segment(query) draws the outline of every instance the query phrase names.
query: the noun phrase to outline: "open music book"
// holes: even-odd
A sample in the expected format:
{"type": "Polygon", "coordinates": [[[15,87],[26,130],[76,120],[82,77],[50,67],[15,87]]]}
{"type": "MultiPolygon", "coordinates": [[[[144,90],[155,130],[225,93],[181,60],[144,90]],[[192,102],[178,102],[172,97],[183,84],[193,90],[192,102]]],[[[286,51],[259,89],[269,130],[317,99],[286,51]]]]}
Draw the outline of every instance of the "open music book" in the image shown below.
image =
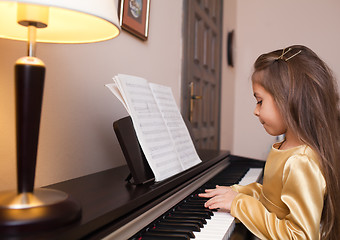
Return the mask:
{"type": "Polygon", "coordinates": [[[178,109],[170,87],[152,83],[142,78],[128,75],[119,74],[113,78],[114,82],[106,85],[111,91],[122,103],[131,117],[139,143],[150,166],[155,176],[155,181],[160,181],[179,173],[201,162],[184,121],[178,109]]]}

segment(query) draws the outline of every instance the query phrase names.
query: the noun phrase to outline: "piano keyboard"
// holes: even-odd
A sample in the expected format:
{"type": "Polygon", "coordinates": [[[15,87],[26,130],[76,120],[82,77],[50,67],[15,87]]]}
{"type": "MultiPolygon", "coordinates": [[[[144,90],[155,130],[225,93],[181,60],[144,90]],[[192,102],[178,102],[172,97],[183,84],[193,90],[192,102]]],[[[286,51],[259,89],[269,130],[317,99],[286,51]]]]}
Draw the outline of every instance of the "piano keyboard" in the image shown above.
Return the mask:
{"type": "MultiPolygon", "coordinates": [[[[207,220],[207,224],[202,228],[200,232],[194,233],[196,240],[225,240],[229,238],[234,228],[235,224],[234,217],[226,212],[218,211],[210,218],[212,219],[207,220]]],[[[245,185],[249,184],[253,182],[257,182],[261,176],[262,170],[261,168],[251,168],[241,180],[238,184],[241,185],[245,185]]]]}
{"type": "Polygon", "coordinates": [[[207,188],[213,188],[217,185],[223,185],[228,186],[238,182],[244,185],[257,181],[260,177],[262,172],[262,168],[252,168],[247,172],[243,169],[239,171],[232,169],[226,168],[222,171],[216,165],[216,167],[193,183],[185,187],[181,190],[161,203],[141,215],[134,220],[104,238],[104,240],[116,239],[144,240],[161,239],[165,240],[176,239],[207,239],[212,240],[216,239],[220,240],[228,238],[234,227],[234,219],[229,213],[210,210],[203,207],[205,199],[199,198],[197,194],[207,188]],[[147,228],[144,224],[149,222],[147,228]],[[197,189],[192,193],[193,189],[197,189]],[[183,199],[182,201],[177,199],[183,199]]]}

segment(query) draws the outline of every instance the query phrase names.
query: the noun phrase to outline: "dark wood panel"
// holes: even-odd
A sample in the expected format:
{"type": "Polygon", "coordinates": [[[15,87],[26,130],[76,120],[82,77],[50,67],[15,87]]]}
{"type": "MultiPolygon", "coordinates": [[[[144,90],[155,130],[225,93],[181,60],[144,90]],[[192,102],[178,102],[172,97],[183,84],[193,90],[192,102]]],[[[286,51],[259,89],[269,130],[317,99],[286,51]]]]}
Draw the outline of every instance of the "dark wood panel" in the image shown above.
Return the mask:
{"type": "Polygon", "coordinates": [[[103,233],[114,230],[133,219],[163,200],[177,190],[187,185],[196,179],[205,171],[218,162],[223,161],[229,161],[229,152],[223,151],[202,151],[198,153],[202,159],[202,163],[180,174],[158,183],[151,182],[144,185],[133,185],[126,182],[125,179],[129,173],[128,167],[124,166],[85,176],[51,185],[46,187],[63,191],[68,193],[75,199],[79,201],[82,207],[82,216],[80,221],[68,226],[47,232],[35,232],[31,234],[10,236],[6,236],[7,239],[32,239],[36,240],[43,239],[100,239],[103,233]]]}

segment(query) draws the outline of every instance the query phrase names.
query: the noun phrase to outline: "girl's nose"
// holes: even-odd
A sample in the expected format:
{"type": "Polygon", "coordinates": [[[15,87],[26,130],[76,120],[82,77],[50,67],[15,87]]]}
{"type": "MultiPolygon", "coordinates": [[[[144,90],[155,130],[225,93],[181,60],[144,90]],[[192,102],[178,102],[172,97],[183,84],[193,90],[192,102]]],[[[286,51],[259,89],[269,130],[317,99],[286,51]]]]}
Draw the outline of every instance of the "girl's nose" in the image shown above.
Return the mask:
{"type": "Polygon", "coordinates": [[[256,106],[253,113],[254,113],[254,115],[258,117],[259,116],[259,112],[258,105],[256,105],[256,106]]]}

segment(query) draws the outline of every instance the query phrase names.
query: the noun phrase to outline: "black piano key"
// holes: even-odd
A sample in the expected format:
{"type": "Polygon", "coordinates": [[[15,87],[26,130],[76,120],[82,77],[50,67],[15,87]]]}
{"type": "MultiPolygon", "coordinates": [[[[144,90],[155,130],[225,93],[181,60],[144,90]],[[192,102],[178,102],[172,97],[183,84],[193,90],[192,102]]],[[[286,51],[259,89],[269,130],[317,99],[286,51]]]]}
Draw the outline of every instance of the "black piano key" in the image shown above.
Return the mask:
{"type": "Polygon", "coordinates": [[[200,199],[188,199],[182,204],[179,206],[181,207],[190,209],[191,207],[191,205],[194,210],[197,209],[197,210],[204,209],[208,211],[206,212],[210,212],[210,215],[213,216],[213,212],[215,212],[219,209],[207,209],[204,205],[207,200],[207,198],[196,197],[200,199]]]}
{"type": "Polygon", "coordinates": [[[191,206],[186,206],[184,207],[181,206],[177,207],[175,211],[192,212],[196,212],[204,214],[209,214],[207,215],[212,216],[213,214],[213,213],[210,209],[199,207],[201,208],[189,207],[191,206]]]}
{"type": "Polygon", "coordinates": [[[220,182],[224,183],[235,184],[235,180],[237,181],[239,178],[243,176],[243,173],[239,173],[241,174],[237,174],[237,176],[224,176],[216,178],[210,179],[212,180],[207,181],[207,183],[220,182]]]}
{"type": "Polygon", "coordinates": [[[205,189],[214,189],[215,188],[217,184],[205,184],[203,190],[199,192],[204,192],[205,189]]]}
{"type": "Polygon", "coordinates": [[[197,198],[193,198],[188,200],[187,201],[186,203],[190,204],[194,204],[204,206],[204,205],[207,200],[207,198],[198,197],[197,195],[197,198]]]}
{"type": "Polygon", "coordinates": [[[199,201],[195,202],[195,201],[186,200],[179,206],[183,206],[194,207],[200,208],[204,207],[204,201],[199,201]]]}
{"type": "Polygon", "coordinates": [[[191,203],[201,204],[205,205],[203,204],[208,200],[205,198],[199,197],[198,194],[196,194],[194,195],[190,198],[186,200],[186,202],[191,203]]]}
{"type": "Polygon", "coordinates": [[[241,180],[248,170],[249,169],[239,168],[240,169],[235,168],[234,171],[223,171],[215,176],[215,177],[205,183],[202,187],[206,189],[211,189],[216,187],[216,185],[225,186],[230,186],[234,184],[236,184],[241,180]]]}
{"type": "Polygon", "coordinates": [[[210,214],[201,212],[193,211],[187,211],[177,210],[171,213],[173,214],[171,215],[176,216],[196,216],[201,217],[207,219],[211,219],[211,218],[210,214]]]}
{"type": "Polygon", "coordinates": [[[203,203],[207,200],[206,199],[199,196],[197,195],[199,194],[196,194],[194,195],[190,198],[185,201],[189,203],[203,204],[205,204],[203,203]]]}
{"type": "Polygon", "coordinates": [[[195,236],[193,232],[192,231],[177,229],[173,229],[157,228],[152,228],[146,231],[153,233],[168,234],[175,234],[173,233],[179,234],[186,235],[190,238],[195,238],[195,236]]]}
{"type": "MultiPolygon", "coordinates": [[[[235,178],[233,182],[232,180],[228,178],[229,179],[216,179],[209,181],[203,185],[206,187],[209,186],[207,185],[215,187],[217,185],[229,186],[235,184],[235,178]]],[[[242,178],[241,176],[240,176],[236,178],[236,182],[237,184],[238,180],[242,178]]]]}
{"type": "Polygon", "coordinates": [[[206,202],[208,199],[209,198],[205,198],[199,197],[199,199],[192,199],[187,201],[188,204],[195,204],[197,206],[202,206],[204,209],[204,206],[206,202]]]}
{"type": "Polygon", "coordinates": [[[229,182],[233,184],[237,183],[237,179],[240,178],[242,178],[248,170],[248,168],[244,169],[245,168],[236,168],[232,171],[223,171],[218,174],[213,178],[208,181],[209,182],[218,181],[219,179],[223,179],[228,181],[229,182]]]}
{"type": "Polygon", "coordinates": [[[199,221],[203,224],[206,224],[207,223],[206,219],[202,217],[192,216],[179,216],[169,215],[164,218],[168,219],[181,220],[192,220],[199,221]]]}
{"type": "Polygon", "coordinates": [[[138,238],[138,240],[160,240],[158,239],[167,240],[190,240],[190,238],[185,234],[173,233],[169,233],[149,232],[145,232],[142,237],[138,238]]]}
{"type": "Polygon", "coordinates": [[[164,218],[166,219],[162,219],[161,221],[168,222],[185,223],[189,223],[196,224],[198,227],[203,228],[204,226],[202,222],[198,220],[188,219],[176,218],[178,219],[164,218]]]}
{"type": "Polygon", "coordinates": [[[200,203],[191,202],[193,203],[187,202],[182,203],[184,204],[179,205],[178,209],[179,208],[184,209],[190,209],[205,210],[209,210],[204,208],[204,204],[200,203]]]}
{"type": "Polygon", "coordinates": [[[181,230],[198,231],[196,232],[200,231],[200,227],[195,224],[185,223],[174,223],[164,222],[160,222],[155,224],[156,229],[159,228],[174,229],[181,230]]]}

